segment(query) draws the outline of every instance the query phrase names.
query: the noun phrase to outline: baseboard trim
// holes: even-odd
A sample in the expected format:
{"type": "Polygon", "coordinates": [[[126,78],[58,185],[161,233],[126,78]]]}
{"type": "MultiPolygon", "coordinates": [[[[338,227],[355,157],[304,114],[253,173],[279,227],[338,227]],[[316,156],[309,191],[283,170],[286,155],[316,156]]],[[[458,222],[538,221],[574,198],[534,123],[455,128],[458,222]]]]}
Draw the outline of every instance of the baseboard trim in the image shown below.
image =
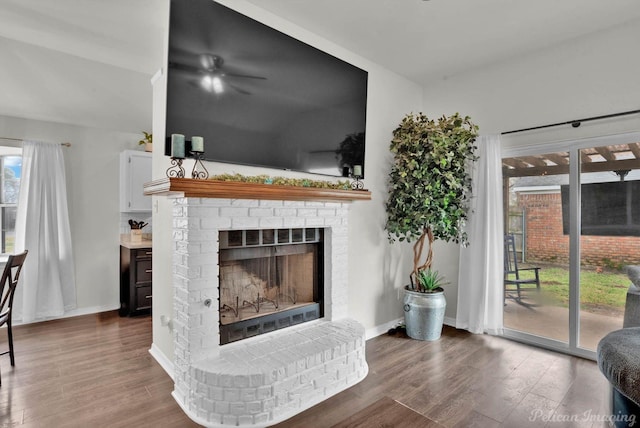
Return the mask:
{"type": "Polygon", "coordinates": [[[37,319],[27,322],[23,322],[20,320],[13,319],[13,326],[32,324],[41,322],[80,316],[95,314],[117,310],[120,308],[120,304],[115,305],[111,305],[97,306],[81,308],[70,310],[66,312],[60,316],[41,318],[37,319]]]}
{"type": "Polygon", "coordinates": [[[151,355],[165,371],[169,376],[174,381],[174,365],[172,361],[168,359],[166,355],[153,343],[152,343],[151,347],[148,351],[151,355]]]}
{"type": "Polygon", "coordinates": [[[444,325],[445,325],[456,328],[456,319],[454,318],[444,316],[444,325]]]}
{"type": "Polygon", "coordinates": [[[404,323],[404,318],[398,318],[398,319],[390,321],[386,323],[365,330],[365,341],[381,335],[387,333],[389,329],[396,327],[404,323]]]}
{"type": "MultiPolygon", "coordinates": [[[[404,318],[398,318],[398,319],[390,321],[386,323],[370,328],[365,331],[365,339],[368,340],[381,335],[387,333],[389,329],[396,327],[400,325],[404,324],[404,318]]],[[[449,317],[444,317],[444,325],[456,328],[456,319],[449,317]]]]}

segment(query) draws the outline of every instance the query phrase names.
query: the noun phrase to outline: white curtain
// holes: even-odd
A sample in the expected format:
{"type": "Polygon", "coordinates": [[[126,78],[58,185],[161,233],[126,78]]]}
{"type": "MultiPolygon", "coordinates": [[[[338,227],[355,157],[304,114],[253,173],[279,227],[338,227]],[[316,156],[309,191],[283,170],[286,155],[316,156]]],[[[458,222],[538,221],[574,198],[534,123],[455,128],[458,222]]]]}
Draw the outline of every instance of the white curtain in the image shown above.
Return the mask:
{"type": "Polygon", "coordinates": [[[478,136],[477,142],[479,160],[475,163],[473,173],[473,190],[472,211],[469,216],[467,227],[469,246],[460,249],[456,327],[468,330],[473,333],[502,334],[503,322],[503,214],[500,135],[478,136]]]}
{"type": "Polygon", "coordinates": [[[16,292],[14,303],[14,319],[27,322],[61,316],[67,311],[76,307],[76,291],[70,228],[67,201],[64,159],[60,144],[23,141],[22,172],[16,222],[16,252],[29,251],[21,276],[21,283],[16,292]]]}

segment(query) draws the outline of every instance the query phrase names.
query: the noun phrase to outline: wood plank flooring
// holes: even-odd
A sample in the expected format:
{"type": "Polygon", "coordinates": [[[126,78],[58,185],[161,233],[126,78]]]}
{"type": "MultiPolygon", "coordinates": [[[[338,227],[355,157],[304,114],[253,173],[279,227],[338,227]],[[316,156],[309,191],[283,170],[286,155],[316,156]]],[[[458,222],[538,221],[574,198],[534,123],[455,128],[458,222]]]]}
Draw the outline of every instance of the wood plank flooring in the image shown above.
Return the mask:
{"type": "MultiPolygon", "coordinates": [[[[442,338],[435,342],[419,342],[404,337],[383,335],[367,342],[368,376],[363,382],[276,426],[313,428],[363,426],[362,415],[372,408],[371,427],[588,427],[606,427],[600,420],[606,413],[609,386],[593,362],[540,349],[495,337],[474,335],[445,326],[442,338]],[[379,405],[394,400],[401,404],[389,408],[401,416],[406,407],[426,417],[419,425],[404,425],[410,421],[398,415],[396,423],[376,423],[379,405]]],[[[19,427],[197,427],[182,411],[171,396],[173,382],[147,351],[151,345],[151,317],[119,318],[116,311],[15,327],[16,366],[11,368],[8,355],[0,357],[2,384],[0,388],[0,428],[19,427]]],[[[0,331],[0,352],[6,348],[6,330],[0,331]]]]}

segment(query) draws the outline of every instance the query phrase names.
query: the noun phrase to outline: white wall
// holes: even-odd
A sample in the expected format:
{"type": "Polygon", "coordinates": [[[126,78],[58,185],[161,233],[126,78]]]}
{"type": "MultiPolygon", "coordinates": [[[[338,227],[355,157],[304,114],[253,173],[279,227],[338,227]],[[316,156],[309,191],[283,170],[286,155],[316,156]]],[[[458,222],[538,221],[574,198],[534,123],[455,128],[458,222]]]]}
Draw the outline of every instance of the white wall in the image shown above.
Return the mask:
{"type": "MultiPolygon", "coordinates": [[[[640,57],[635,54],[640,36],[640,26],[636,21],[609,31],[599,33],[536,53],[432,83],[424,89],[424,112],[433,117],[456,112],[471,116],[479,126],[481,134],[493,134],[511,130],[631,110],[640,109],[640,80],[638,76],[640,57]]],[[[503,137],[503,147],[548,143],[635,131],[640,130],[640,114],[623,118],[585,123],[579,128],[567,126],[503,137]]],[[[457,285],[458,247],[444,245],[436,250],[436,267],[451,272],[452,285],[447,290],[447,316],[455,316],[457,285]]]]}
{"type": "MultiPolygon", "coordinates": [[[[408,246],[388,243],[384,229],[384,204],[386,197],[386,181],[390,166],[389,146],[392,132],[405,114],[420,109],[422,100],[421,88],[417,85],[319,37],[245,2],[224,0],[220,2],[368,71],[369,75],[366,160],[367,176],[365,187],[372,191],[373,201],[353,203],[350,210],[349,255],[350,316],[356,319],[372,332],[377,326],[402,317],[401,296],[398,291],[402,286],[409,271],[411,259],[408,246]]],[[[164,197],[154,197],[158,202],[158,212],[154,212],[154,275],[153,279],[154,309],[154,348],[170,360],[174,359],[171,334],[168,328],[160,325],[160,315],[172,317],[172,302],[173,292],[170,267],[172,254],[172,246],[170,229],[171,225],[171,208],[164,197]]],[[[163,76],[154,86],[154,136],[164,135],[164,118],[165,80],[163,76]]],[[[248,175],[263,174],[301,176],[283,171],[233,165],[211,164],[206,165],[211,173],[236,172],[248,175]]],[[[154,155],[154,177],[162,177],[169,164],[168,158],[156,151],[154,155]]]]}
{"type": "Polygon", "coordinates": [[[71,147],[62,148],[65,158],[69,211],[74,258],[77,292],[77,309],[66,314],[70,316],[119,309],[119,243],[120,225],[119,200],[119,153],[125,149],[135,149],[142,134],[136,134],[31,120],[0,116],[0,136],[51,142],[71,142],[71,147]]]}

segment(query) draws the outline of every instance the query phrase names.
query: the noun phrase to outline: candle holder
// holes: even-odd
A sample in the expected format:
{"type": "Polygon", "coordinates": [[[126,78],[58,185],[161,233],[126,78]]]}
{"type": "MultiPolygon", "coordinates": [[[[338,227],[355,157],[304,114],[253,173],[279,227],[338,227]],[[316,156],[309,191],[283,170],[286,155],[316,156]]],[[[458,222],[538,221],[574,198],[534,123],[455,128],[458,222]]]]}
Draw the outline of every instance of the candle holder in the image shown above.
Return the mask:
{"type": "Polygon", "coordinates": [[[195,161],[192,171],[191,175],[193,179],[199,179],[204,180],[208,178],[209,176],[208,170],[207,170],[202,161],[204,158],[204,152],[196,151],[190,151],[191,154],[195,161]]]}
{"type": "Polygon", "coordinates": [[[172,178],[185,178],[185,171],[182,166],[183,158],[177,158],[171,157],[171,164],[172,166],[167,169],[166,172],[167,177],[172,178]]]}
{"type": "Polygon", "coordinates": [[[351,184],[351,188],[354,190],[364,190],[364,185],[362,181],[360,179],[363,177],[359,175],[353,175],[351,176],[354,180],[351,184]]]}

